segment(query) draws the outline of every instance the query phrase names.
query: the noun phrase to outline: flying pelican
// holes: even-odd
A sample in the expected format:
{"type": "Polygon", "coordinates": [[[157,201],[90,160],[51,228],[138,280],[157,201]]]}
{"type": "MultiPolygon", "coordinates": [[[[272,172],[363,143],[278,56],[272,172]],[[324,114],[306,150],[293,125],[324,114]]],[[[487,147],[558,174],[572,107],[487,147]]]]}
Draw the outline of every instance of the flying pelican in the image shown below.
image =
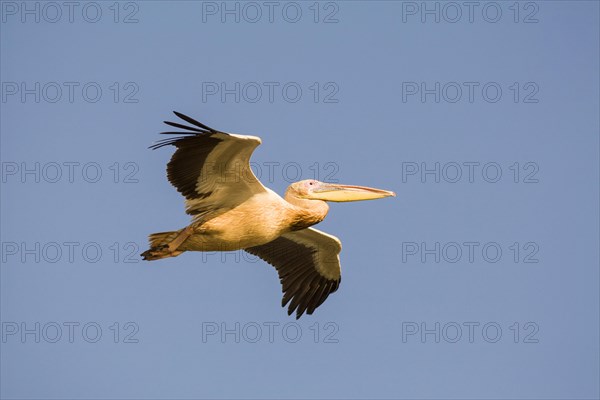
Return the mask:
{"type": "Polygon", "coordinates": [[[276,268],[283,288],[282,308],[289,303],[288,316],[296,310],[296,320],[304,313],[311,314],[339,287],[341,276],[339,256],[341,244],[338,238],[310,227],[325,219],[329,208],[326,201],[339,202],[367,200],[395,196],[394,192],[366,187],[325,183],[310,179],[293,183],[287,189],[284,198],[262,185],[251,170],[249,162],[252,152],[261,142],[261,138],[217,131],[181,113],[173,112],[180,118],[193,126],[164,121],[169,126],[185,130],[177,132],[161,132],[165,134],[185,135],[161,140],[149,148],[157,149],[171,144],[177,148],[167,166],[167,179],[185,198],[186,212],[192,216],[191,225],[177,231],[154,233],[149,236],[150,249],[141,254],[145,261],[177,256],[186,251],[229,251],[241,249],[262,259],[276,268]]]}

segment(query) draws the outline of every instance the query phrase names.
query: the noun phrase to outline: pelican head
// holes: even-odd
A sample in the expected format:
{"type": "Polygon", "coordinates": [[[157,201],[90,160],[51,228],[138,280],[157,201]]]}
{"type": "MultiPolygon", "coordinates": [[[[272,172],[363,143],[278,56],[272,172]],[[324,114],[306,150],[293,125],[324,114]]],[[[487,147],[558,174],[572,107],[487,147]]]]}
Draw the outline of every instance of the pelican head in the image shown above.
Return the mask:
{"type": "Polygon", "coordinates": [[[297,198],[312,200],[318,200],[334,202],[346,202],[368,200],[377,199],[391,196],[395,196],[395,192],[362,186],[327,183],[309,179],[293,183],[289,188],[297,198]]]}

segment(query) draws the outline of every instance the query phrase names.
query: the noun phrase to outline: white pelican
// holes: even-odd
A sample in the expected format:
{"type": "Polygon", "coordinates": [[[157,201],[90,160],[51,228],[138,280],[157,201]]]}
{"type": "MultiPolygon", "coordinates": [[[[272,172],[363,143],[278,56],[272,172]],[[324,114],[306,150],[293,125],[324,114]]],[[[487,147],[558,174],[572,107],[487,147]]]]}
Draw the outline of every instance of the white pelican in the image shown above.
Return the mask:
{"type": "Polygon", "coordinates": [[[339,255],[342,246],[338,238],[310,227],[322,221],[328,213],[327,201],[342,202],[376,199],[396,195],[390,191],[359,186],[332,184],[311,180],[295,182],[287,188],[284,198],[262,185],[252,172],[249,162],[252,152],[261,142],[260,138],[217,131],[183,114],[175,112],[177,116],[193,126],[164,121],[167,125],[186,130],[177,132],[161,132],[167,134],[186,135],[161,140],[149,148],[154,149],[169,145],[177,148],[167,166],[167,175],[170,182],[185,198],[186,212],[193,216],[191,224],[177,231],[156,233],[149,235],[150,249],[141,254],[146,261],[176,256],[186,251],[228,251],[242,249],[265,260],[276,268],[283,288],[282,308],[289,302],[288,315],[296,311],[297,320],[304,312],[310,314],[325,301],[327,297],[338,289],[341,278],[339,255]]]}

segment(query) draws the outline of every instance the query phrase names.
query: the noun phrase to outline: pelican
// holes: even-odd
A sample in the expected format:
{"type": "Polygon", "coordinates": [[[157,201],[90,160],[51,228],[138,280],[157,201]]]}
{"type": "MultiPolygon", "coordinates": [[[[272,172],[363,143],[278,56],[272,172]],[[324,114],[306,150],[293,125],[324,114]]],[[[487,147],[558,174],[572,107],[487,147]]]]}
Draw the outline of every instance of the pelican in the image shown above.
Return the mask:
{"type": "Polygon", "coordinates": [[[213,129],[181,113],[174,112],[176,116],[192,126],[174,122],[164,121],[167,125],[184,131],[161,133],[176,136],[161,140],[152,145],[151,150],[171,145],[177,147],[167,166],[167,179],[185,198],[186,212],[193,217],[188,227],[174,231],[149,234],[150,249],[141,254],[144,260],[154,260],[177,256],[187,251],[229,251],[241,249],[264,260],[276,268],[282,285],[282,308],[289,303],[288,316],[296,310],[296,320],[305,312],[310,315],[338,288],[341,280],[340,253],[342,244],[338,238],[310,227],[325,219],[329,208],[327,202],[345,202],[376,199],[395,196],[394,192],[367,187],[326,183],[310,179],[293,183],[287,189],[283,198],[261,184],[250,168],[250,157],[262,140],[258,137],[227,133],[213,129]]]}

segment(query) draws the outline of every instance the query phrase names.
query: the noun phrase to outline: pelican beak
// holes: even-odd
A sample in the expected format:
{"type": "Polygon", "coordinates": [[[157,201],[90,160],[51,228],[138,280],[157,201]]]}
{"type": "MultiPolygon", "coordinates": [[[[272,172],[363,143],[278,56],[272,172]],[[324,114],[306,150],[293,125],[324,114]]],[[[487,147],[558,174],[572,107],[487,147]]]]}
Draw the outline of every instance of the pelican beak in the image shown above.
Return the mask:
{"type": "Polygon", "coordinates": [[[392,196],[396,196],[394,192],[390,191],[367,187],[362,186],[321,183],[317,187],[312,190],[307,198],[335,202],[346,202],[368,200],[377,199],[392,196]]]}

